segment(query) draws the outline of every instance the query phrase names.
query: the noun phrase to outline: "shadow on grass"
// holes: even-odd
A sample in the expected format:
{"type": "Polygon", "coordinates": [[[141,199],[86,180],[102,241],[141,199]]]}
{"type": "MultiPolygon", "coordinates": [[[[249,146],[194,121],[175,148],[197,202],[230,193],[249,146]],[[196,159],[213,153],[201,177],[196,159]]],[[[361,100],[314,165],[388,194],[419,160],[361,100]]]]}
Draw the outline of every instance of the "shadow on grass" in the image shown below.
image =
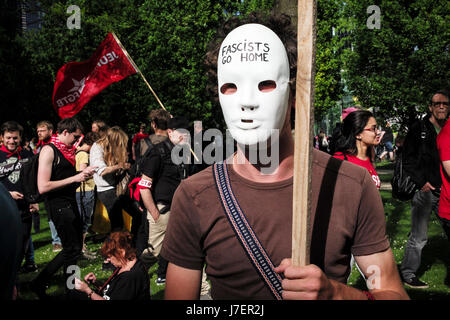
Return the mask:
{"type": "Polygon", "coordinates": [[[50,243],[51,243],[52,241],[51,237],[45,237],[38,240],[33,239],[33,246],[35,251],[42,247],[46,246],[50,243]]]}
{"type": "Polygon", "coordinates": [[[450,242],[445,237],[439,236],[434,236],[429,238],[426,246],[423,248],[422,255],[421,265],[417,273],[417,275],[419,278],[435,264],[440,263],[446,266],[446,275],[444,280],[444,284],[449,288],[449,298],[450,296],[450,242]]]}
{"type": "Polygon", "coordinates": [[[389,238],[392,239],[396,238],[398,230],[400,219],[404,219],[406,210],[409,210],[409,201],[401,201],[394,199],[391,197],[386,197],[382,194],[383,202],[385,207],[389,204],[395,208],[390,212],[385,212],[388,217],[386,224],[386,231],[389,238]]]}

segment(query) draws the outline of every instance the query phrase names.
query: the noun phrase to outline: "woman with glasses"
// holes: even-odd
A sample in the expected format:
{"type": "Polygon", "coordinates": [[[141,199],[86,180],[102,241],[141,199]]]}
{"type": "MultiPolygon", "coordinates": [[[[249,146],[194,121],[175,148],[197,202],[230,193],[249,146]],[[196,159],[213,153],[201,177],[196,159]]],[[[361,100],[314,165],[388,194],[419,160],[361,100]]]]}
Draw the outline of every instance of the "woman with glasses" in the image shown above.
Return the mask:
{"type": "Polygon", "coordinates": [[[340,130],[336,133],[334,147],[331,151],[334,157],[352,162],[367,169],[371,175],[378,190],[380,188],[381,184],[379,177],[374,168],[371,161],[373,148],[380,143],[381,137],[381,131],[377,128],[377,124],[376,120],[371,112],[363,110],[359,110],[350,113],[345,117],[340,130]]]}

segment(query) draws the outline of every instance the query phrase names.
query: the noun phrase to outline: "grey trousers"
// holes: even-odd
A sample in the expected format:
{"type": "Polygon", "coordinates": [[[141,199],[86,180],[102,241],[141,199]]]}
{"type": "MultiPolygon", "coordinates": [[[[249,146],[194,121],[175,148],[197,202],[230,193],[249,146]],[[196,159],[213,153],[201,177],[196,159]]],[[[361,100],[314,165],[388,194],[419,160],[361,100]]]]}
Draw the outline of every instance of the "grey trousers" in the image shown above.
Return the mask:
{"type": "Polygon", "coordinates": [[[419,190],[415,194],[412,200],[411,213],[411,231],[405,249],[403,260],[400,269],[402,277],[407,280],[414,277],[421,264],[421,255],[423,247],[426,245],[428,238],[428,224],[432,210],[438,217],[439,207],[439,197],[435,196],[431,191],[423,192],[419,190]]]}

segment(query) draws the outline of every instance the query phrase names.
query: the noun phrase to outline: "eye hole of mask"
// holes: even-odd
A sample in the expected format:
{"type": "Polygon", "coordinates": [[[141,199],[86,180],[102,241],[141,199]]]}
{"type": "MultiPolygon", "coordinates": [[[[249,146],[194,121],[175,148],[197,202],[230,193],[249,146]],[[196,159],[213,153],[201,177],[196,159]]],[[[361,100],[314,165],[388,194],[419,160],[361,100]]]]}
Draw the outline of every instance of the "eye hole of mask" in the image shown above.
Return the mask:
{"type": "Polygon", "coordinates": [[[258,86],[259,91],[264,92],[270,92],[276,89],[276,82],[272,80],[266,80],[259,83],[258,86]]]}
{"type": "Polygon", "coordinates": [[[233,83],[226,83],[222,85],[220,89],[221,93],[225,95],[229,95],[234,94],[237,90],[237,86],[233,83]]]}

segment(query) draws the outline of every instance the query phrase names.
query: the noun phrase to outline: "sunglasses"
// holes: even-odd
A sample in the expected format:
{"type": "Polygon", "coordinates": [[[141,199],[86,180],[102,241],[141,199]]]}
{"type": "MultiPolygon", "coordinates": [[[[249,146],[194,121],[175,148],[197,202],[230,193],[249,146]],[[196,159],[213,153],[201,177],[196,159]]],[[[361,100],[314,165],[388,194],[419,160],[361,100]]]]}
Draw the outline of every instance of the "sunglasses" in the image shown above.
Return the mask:
{"type": "Polygon", "coordinates": [[[448,107],[449,106],[449,102],[447,101],[448,102],[441,101],[437,101],[439,102],[432,102],[432,106],[435,107],[437,107],[441,105],[441,103],[444,107],[448,107]]]}

